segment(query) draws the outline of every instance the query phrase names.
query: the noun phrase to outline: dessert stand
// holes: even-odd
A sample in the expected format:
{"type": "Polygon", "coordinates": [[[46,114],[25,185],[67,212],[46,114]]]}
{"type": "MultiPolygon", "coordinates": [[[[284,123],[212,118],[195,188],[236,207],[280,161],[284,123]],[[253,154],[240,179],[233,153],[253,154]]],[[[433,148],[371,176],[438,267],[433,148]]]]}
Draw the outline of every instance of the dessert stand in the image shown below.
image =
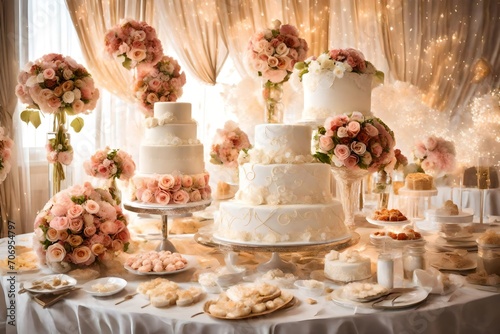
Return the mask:
{"type": "Polygon", "coordinates": [[[423,199],[425,207],[425,203],[428,210],[431,206],[431,197],[438,195],[438,189],[426,190],[411,190],[404,187],[399,189],[399,196],[406,198],[407,202],[407,210],[406,215],[409,219],[413,221],[418,220],[422,220],[423,216],[420,211],[420,206],[422,198],[423,199]]]}
{"type": "Polygon", "coordinates": [[[211,200],[206,200],[204,201],[192,202],[184,204],[164,205],[147,205],[142,203],[128,202],[122,202],[123,206],[126,210],[138,213],[152,214],[161,215],[162,221],[162,241],[157,250],[162,250],[176,252],[176,248],[168,238],[168,216],[181,216],[190,213],[203,210],[211,204],[211,200]]]}
{"type": "Polygon", "coordinates": [[[312,251],[336,250],[339,251],[352,246],[358,243],[360,239],[360,234],[351,231],[349,236],[328,242],[318,242],[276,245],[265,245],[241,243],[222,240],[214,237],[212,232],[198,232],[194,237],[195,241],[200,244],[208,247],[217,248],[226,252],[226,265],[230,271],[236,267],[234,263],[234,252],[240,251],[272,253],[269,261],[258,266],[259,272],[265,272],[274,269],[279,269],[285,272],[291,272],[295,271],[295,264],[281,260],[280,253],[312,251]]]}

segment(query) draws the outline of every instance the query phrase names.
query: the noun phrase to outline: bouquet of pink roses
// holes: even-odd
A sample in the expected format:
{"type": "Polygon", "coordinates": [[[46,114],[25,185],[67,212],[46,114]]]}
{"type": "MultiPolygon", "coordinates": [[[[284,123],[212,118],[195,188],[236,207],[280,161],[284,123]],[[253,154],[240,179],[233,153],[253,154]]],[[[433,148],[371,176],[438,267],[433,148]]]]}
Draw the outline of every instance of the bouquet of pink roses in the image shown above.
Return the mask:
{"type": "Polygon", "coordinates": [[[76,185],[58,193],[52,197],[36,217],[34,224],[34,248],[39,258],[42,263],[68,270],[74,265],[79,266],[88,266],[97,261],[106,261],[112,259],[116,252],[127,250],[130,238],[127,221],[120,207],[116,205],[109,192],[103,189],[94,189],[89,182],[82,185],[76,185]]]}
{"type": "Polygon", "coordinates": [[[221,165],[232,168],[236,168],[238,165],[237,159],[241,150],[247,150],[252,147],[249,141],[247,134],[241,130],[235,122],[231,121],[227,121],[224,125],[224,129],[217,129],[211,148],[210,155],[210,162],[214,164],[221,165]]]}
{"type": "Polygon", "coordinates": [[[435,136],[430,136],[423,141],[420,141],[416,143],[413,153],[417,163],[425,173],[431,174],[435,177],[443,176],[447,173],[450,173],[454,171],[456,163],[455,157],[456,153],[454,143],[443,138],[435,136]]]}
{"type": "Polygon", "coordinates": [[[350,115],[337,115],[326,119],[323,127],[318,128],[317,143],[317,150],[314,156],[319,160],[337,167],[344,167],[350,169],[363,169],[373,173],[382,169],[393,160],[395,141],[393,132],[378,118],[372,117],[366,117],[358,112],[354,112],[350,115]]]}
{"type": "Polygon", "coordinates": [[[11,167],[10,161],[11,155],[11,148],[13,147],[14,143],[12,139],[5,135],[5,129],[0,126],[0,184],[5,180],[7,175],[10,171],[11,167]]]}
{"type": "Polygon", "coordinates": [[[119,24],[108,30],[105,36],[105,49],[108,54],[116,58],[125,68],[129,70],[144,64],[154,65],[163,57],[163,50],[161,42],[157,37],[155,29],[145,22],[141,22],[130,19],[122,19],[119,24]]]}
{"type": "Polygon", "coordinates": [[[153,116],[153,108],[155,102],[175,102],[183,93],[182,87],[186,84],[186,77],[184,72],[181,72],[181,68],[176,60],[168,56],[164,56],[157,64],[152,67],[141,67],[138,72],[138,76],[134,86],[134,91],[136,99],[140,102],[146,116],[153,116]]]}
{"type": "Polygon", "coordinates": [[[111,149],[107,146],[105,149],[97,151],[89,160],[84,162],[84,168],[86,173],[91,176],[104,179],[118,179],[126,181],[130,179],[134,174],[136,167],[131,155],[124,151],[119,149],[111,149]]]}
{"type": "Polygon", "coordinates": [[[299,38],[299,33],[296,27],[288,24],[282,25],[279,20],[274,20],[272,28],[261,31],[253,35],[248,44],[246,57],[249,64],[252,69],[257,71],[259,76],[261,76],[267,81],[271,83],[278,84],[288,81],[296,62],[304,61],[308,50],[308,44],[303,38],[299,38]]]}

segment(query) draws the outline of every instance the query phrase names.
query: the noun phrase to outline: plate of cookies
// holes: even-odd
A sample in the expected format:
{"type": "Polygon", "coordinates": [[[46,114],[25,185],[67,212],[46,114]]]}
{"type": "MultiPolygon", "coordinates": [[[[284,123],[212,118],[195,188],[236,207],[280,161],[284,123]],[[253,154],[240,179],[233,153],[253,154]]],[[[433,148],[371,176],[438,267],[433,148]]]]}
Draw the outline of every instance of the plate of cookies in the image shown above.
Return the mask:
{"type": "Polygon", "coordinates": [[[196,261],[196,257],[185,255],[179,253],[161,250],[163,251],[151,251],[134,255],[128,258],[125,263],[124,268],[131,273],[138,275],[165,275],[176,274],[187,270],[193,268],[196,261]]]}
{"type": "Polygon", "coordinates": [[[381,209],[379,210],[375,210],[371,216],[366,218],[368,222],[374,225],[381,226],[402,226],[412,223],[402,212],[397,209],[381,209]]]}

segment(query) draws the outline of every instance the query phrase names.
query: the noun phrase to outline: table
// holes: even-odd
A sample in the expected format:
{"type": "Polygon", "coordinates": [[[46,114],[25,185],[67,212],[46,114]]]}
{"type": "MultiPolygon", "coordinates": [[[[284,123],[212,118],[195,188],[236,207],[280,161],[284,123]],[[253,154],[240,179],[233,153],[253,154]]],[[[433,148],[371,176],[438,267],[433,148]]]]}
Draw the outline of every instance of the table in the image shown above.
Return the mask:
{"type": "MultiPolygon", "coordinates": [[[[262,317],[245,320],[231,321],[216,320],[204,314],[191,318],[196,313],[200,312],[205,301],[211,299],[215,299],[217,295],[207,295],[204,300],[194,305],[186,307],[175,306],[163,309],[152,307],[140,308],[148,302],[139,295],[130,300],[115,307],[116,302],[136,289],[139,283],[152,278],[124,273],[123,277],[129,282],[125,290],[114,296],[99,298],[95,298],[80,290],[72,292],[71,296],[46,309],[32,301],[29,294],[16,295],[16,309],[17,329],[19,333],[277,333],[480,333],[496,333],[500,327],[498,306],[500,302],[500,294],[492,292],[478,290],[465,286],[448,296],[430,295],[425,303],[412,308],[396,311],[356,310],[339,306],[323,297],[316,298],[319,303],[312,305],[305,302],[306,297],[296,290],[291,290],[299,300],[299,304],[295,307],[262,317]]],[[[376,250],[369,244],[368,235],[375,229],[364,225],[356,230],[361,236],[361,241],[356,247],[363,250],[364,254],[373,254],[376,250]]],[[[196,283],[190,281],[195,269],[167,277],[185,288],[196,283]]],[[[179,251],[195,250],[199,252],[202,246],[195,244],[192,239],[172,239],[179,251]]],[[[20,282],[29,280],[48,272],[44,269],[39,272],[17,275],[16,281],[17,290],[20,282]]],[[[206,263],[210,257],[222,257],[214,250],[205,247],[201,263],[206,263]]],[[[5,324],[6,302],[0,302],[0,330],[5,324]]],[[[17,236],[18,244],[29,244],[30,235],[17,236]]],[[[1,281],[4,298],[8,289],[7,277],[3,276],[1,281]]],[[[0,244],[1,254],[5,254],[6,244],[0,244]]],[[[327,280],[327,285],[336,286],[327,280]]]]}

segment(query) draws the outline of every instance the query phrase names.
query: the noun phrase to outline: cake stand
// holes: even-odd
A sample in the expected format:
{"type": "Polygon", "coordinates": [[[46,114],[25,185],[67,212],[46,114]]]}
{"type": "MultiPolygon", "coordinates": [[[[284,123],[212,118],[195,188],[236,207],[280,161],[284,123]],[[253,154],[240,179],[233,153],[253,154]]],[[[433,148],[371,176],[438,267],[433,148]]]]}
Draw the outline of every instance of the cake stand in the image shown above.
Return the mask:
{"type": "Polygon", "coordinates": [[[168,216],[181,216],[190,213],[203,210],[211,204],[211,200],[206,200],[204,201],[192,202],[184,204],[164,205],[155,205],[153,204],[147,205],[143,203],[129,202],[122,202],[123,206],[126,210],[138,213],[154,214],[162,216],[162,241],[157,250],[167,250],[172,252],[176,252],[176,248],[168,238],[168,216]]]}
{"type": "Polygon", "coordinates": [[[424,218],[420,211],[421,200],[425,201],[424,202],[424,211],[426,205],[428,210],[431,206],[431,197],[437,195],[438,193],[437,189],[427,190],[411,190],[404,187],[399,189],[399,196],[406,197],[407,203],[407,209],[406,216],[411,220],[421,220],[424,218]]]}
{"type": "MultiPolygon", "coordinates": [[[[212,232],[200,232],[194,235],[195,241],[202,245],[214,248],[218,248],[229,253],[240,251],[255,252],[268,252],[272,253],[271,258],[268,262],[259,265],[257,269],[261,272],[266,272],[272,269],[279,269],[285,272],[291,272],[295,271],[295,264],[282,260],[279,254],[282,253],[296,252],[313,251],[335,250],[339,251],[352,246],[358,243],[360,239],[360,234],[353,232],[349,232],[350,234],[344,238],[328,242],[293,243],[278,245],[279,244],[269,245],[264,245],[245,243],[241,243],[223,240],[214,237],[212,232]]],[[[236,266],[232,262],[226,264],[230,270],[236,266]]],[[[234,256],[226,256],[226,261],[234,261],[234,256]]]]}

